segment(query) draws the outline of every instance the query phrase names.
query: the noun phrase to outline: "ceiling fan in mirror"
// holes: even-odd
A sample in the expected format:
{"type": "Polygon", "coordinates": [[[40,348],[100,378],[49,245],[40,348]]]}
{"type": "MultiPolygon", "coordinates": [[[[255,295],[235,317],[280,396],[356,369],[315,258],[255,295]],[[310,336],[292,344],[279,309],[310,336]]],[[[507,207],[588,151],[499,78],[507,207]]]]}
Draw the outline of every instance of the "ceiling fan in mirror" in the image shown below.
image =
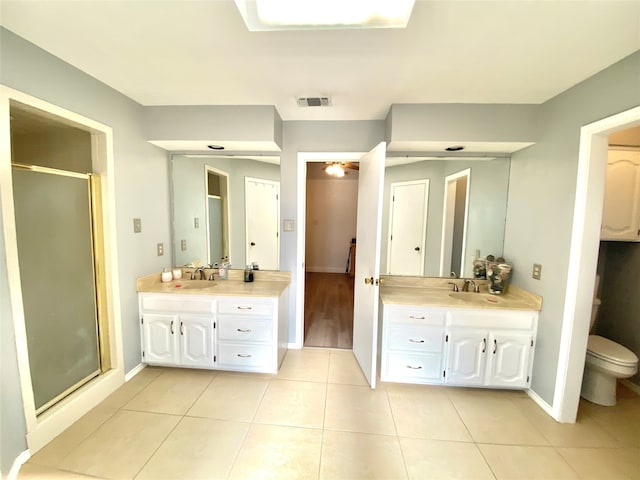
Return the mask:
{"type": "Polygon", "coordinates": [[[326,174],[340,178],[340,177],[344,177],[347,173],[347,169],[355,170],[359,170],[359,166],[357,163],[347,162],[325,162],[325,167],[324,165],[323,170],[326,174]]]}

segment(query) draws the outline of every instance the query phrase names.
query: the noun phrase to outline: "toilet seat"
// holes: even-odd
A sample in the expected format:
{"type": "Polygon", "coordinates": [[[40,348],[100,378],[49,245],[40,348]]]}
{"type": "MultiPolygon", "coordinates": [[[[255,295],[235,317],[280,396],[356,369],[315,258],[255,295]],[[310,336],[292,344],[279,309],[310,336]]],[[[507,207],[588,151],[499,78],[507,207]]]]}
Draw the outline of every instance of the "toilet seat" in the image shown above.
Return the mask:
{"type": "Polygon", "coordinates": [[[587,353],[606,362],[625,367],[633,367],[637,365],[638,361],[638,357],[629,349],[606,338],[596,335],[590,335],[588,339],[587,353]]]}

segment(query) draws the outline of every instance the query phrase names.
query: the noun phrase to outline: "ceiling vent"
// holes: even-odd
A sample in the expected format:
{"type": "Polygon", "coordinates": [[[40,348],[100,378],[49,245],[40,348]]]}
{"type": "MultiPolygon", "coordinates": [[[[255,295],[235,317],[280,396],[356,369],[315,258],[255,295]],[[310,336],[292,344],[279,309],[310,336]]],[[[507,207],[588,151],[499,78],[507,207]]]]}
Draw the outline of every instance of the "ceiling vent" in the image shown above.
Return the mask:
{"type": "Polygon", "coordinates": [[[326,107],[331,106],[331,101],[329,97],[300,97],[296,100],[299,107],[326,107]]]}

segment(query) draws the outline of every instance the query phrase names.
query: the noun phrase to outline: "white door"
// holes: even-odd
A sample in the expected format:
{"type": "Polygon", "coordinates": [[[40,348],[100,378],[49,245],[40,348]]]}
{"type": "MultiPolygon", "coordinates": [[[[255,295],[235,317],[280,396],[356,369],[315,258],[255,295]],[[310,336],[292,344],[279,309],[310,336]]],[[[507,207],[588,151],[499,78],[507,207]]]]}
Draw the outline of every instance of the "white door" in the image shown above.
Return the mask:
{"type": "Polygon", "coordinates": [[[183,316],[180,319],[179,334],[180,332],[180,361],[181,365],[201,367],[214,367],[214,350],[213,319],[210,317],[183,316]]]}
{"type": "Polygon", "coordinates": [[[423,180],[392,183],[391,188],[388,252],[388,259],[387,272],[391,275],[405,275],[422,276],[424,272],[424,252],[426,232],[429,180],[423,180]]]}
{"type": "Polygon", "coordinates": [[[246,177],[245,182],[246,247],[246,264],[257,263],[262,270],[279,270],[279,182],[246,177]]]}
{"type": "Polygon", "coordinates": [[[491,364],[489,368],[490,376],[488,383],[493,386],[518,387],[524,387],[528,386],[529,359],[532,348],[533,341],[530,334],[507,332],[505,333],[495,333],[490,335],[489,342],[489,348],[491,349],[490,360],[491,364]]]}
{"type": "Polygon", "coordinates": [[[357,252],[355,266],[353,345],[353,352],[371,387],[375,389],[376,379],[376,354],[377,350],[379,277],[381,224],[386,143],[382,142],[360,159],[359,170],[357,219],[357,252]]]}
{"type": "Polygon", "coordinates": [[[470,329],[451,329],[447,335],[448,348],[447,355],[445,383],[465,385],[480,385],[484,384],[485,378],[486,361],[488,345],[487,332],[470,329]]]}
{"type": "Polygon", "coordinates": [[[179,328],[177,316],[173,315],[145,314],[142,321],[143,355],[143,362],[153,364],[176,365],[179,361],[176,331],[179,328]]]}

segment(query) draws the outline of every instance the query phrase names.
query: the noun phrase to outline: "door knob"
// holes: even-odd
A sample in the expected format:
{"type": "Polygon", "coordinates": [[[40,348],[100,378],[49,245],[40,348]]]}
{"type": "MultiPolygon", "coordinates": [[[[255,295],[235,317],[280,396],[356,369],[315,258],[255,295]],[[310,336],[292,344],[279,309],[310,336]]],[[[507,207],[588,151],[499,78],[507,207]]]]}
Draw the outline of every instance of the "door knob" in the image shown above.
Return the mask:
{"type": "Polygon", "coordinates": [[[366,277],[365,280],[365,284],[369,285],[369,284],[373,285],[374,281],[374,278],[372,277],[366,277]]]}
{"type": "Polygon", "coordinates": [[[420,247],[418,246],[413,249],[416,251],[420,251],[420,247]]]}

